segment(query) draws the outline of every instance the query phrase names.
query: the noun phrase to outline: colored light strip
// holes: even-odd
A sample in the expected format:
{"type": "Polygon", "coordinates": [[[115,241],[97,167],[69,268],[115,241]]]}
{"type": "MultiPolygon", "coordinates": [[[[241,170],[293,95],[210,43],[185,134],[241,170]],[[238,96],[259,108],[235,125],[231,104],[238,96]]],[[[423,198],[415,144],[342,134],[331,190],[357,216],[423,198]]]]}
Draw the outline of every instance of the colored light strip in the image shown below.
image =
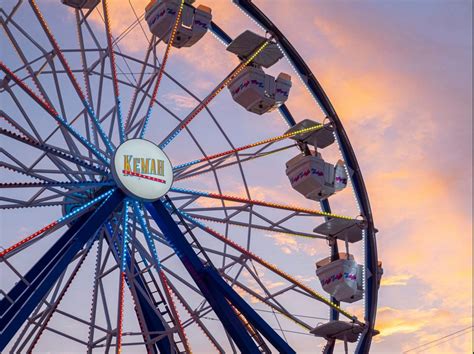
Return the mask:
{"type": "Polygon", "coordinates": [[[110,152],[114,152],[114,148],[105,132],[102,128],[100,123],[97,117],[93,111],[90,105],[87,101],[85,96],[74,75],[56,40],[48,26],[35,0],[30,0],[30,3],[34,12],[36,15],[44,31],[52,45],[55,53],[62,64],[73,86],[86,110],[90,116],[93,120],[107,148],[110,152]]]}
{"type": "Polygon", "coordinates": [[[184,5],[184,0],[181,0],[176,19],[174,23],[168,43],[165,52],[162,62],[159,69],[158,75],[150,101],[141,132],[140,133],[140,138],[144,139],[145,132],[148,125],[149,120],[151,116],[153,106],[157,96],[158,90],[164,71],[164,69],[167,63],[172,44],[173,44],[180,21],[184,5]]]}
{"type": "Polygon", "coordinates": [[[7,248],[0,252],[0,258],[5,256],[9,253],[44,233],[52,228],[57,225],[61,224],[61,223],[70,219],[74,216],[85,210],[90,207],[97,202],[107,198],[112,194],[114,190],[109,191],[99,196],[84,204],[80,207],[74,210],[49,224],[20,241],[13,245],[7,248]]]}
{"type": "Polygon", "coordinates": [[[61,158],[82,166],[90,170],[106,174],[106,170],[104,167],[100,167],[96,166],[82,158],[82,159],[71,154],[65,152],[46,144],[40,142],[35,139],[21,135],[9,130],[0,127],[0,134],[4,135],[23,143],[32,146],[41,150],[52,154],[61,158]]]}
{"type": "Polygon", "coordinates": [[[124,271],[120,272],[119,297],[119,311],[118,315],[117,332],[117,353],[121,354],[122,350],[122,345],[123,329],[124,307],[124,291],[126,280],[125,278],[126,276],[124,271]]]}
{"type": "Polygon", "coordinates": [[[364,324],[357,320],[357,317],[344,310],[338,305],[332,302],[319,293],[312,289],[278,268],[274,265],[266,261],[262,258],[249,251],[228,238],[195,219],[185,212],[181,210],[177,211],[186,219],[198,227],[230,246],[236,250],[262,265],[271,270],[283,278],[297,285],[302,289],[324,303],[333,308],[348,318],[360,324],[364,324]]]}
{"type": "Polygon", "coordinates": [[[113,43],[111,31],[110,21],[108,8],[108,4],[107,0],[103,0],[104,22],[105,22],[107,43],[111,69],[113,88],[116,102],[118,122],[120,141],[122,144],[126,139],[126,137],[122,112],[120,95],[118,82],[116,70],[115,55],[113,49],[113,43]]]}
{"type": "Polygon", "coordinates": [[[93,145],[77,131],[63,118],[59,115],[57,111],[52,107],[43,99],[39,97],[17,76],[0,60],[0,69],[20,87],[49,114],[61,125],[65,128],[76,138],[89,150],[98,158],[104,163],[108,165],[110,160],[104,155],[93,145]]]}
{"type": "Polygon", "coordinates": [[[130,203],[129,199],[125,199],[124,203],[122,219],[122,231],[121,268],[119,284],[119,310],[117,328],[117,353],[121,353],[122,351],[123,324],[124,312],[124,291],[126,280],[127,256],[129,237],[129,220],[128,211],[130,203]]]}
{"type": "Polygon", "coordinates": [[[234,286],[236,286],[253,298],[263,304],[269,307],[273,312],[277,312],[289,320],[298,325],[305,330],[309,330],[313,329],[313,327],[309,327],[289,316],[284,312],[283,311],[273,307],[273,306],[268,303],[264,301],[260,298],[258,297],[243,286],[237,282],[236,283],[235,281],[234,286]]]}
{"type": "Polygon", "coordinates": [[[228,155],[258,146],[290,138],[297,135],[316,131],[324,127],[324,124],[319,124],[312,127],[301,129],[293,132],[270,138],[254,143],[245,145],[234,149],[219,153],[207,156],[190,162],[175,166],[172,171],[176,171],[182,169],[201,162],[208,161],[215,158],[222,157],[228,155]]]}
{"type": "Polygon", "coordinates": [[[182,340],[186,350],[186,353],[191,353],[191,349],[178,312],[172,297],[171,290],[166,275],[163,270],[153,239],[150,233],[145,219],[142,210],[138,201],[133,201],[133,206],[134,212],[138,219],[142,232],[145,237],[147,244],[153,258],[154,262],[154,266],[158,273],[164,289],[165,290],[167,299],[174,317],[175,317],[177,323],[179,334],[182,340]]]}
{"type": "Polygon", "coordinates": [[[124,272],[126,271],[127,261],[127,252],[129,237],[129,228],[128,230],[129,218],[128,213],[129,203],[130,203],[128,199],[125,199],[124,204],[123,212],[122,227],[122,244],[121,271],[124,272]]]}
{"type": "Polygon", "coordinates": [[[264,201],[249,199],[237,196],[225,195],[187,189],[173,187],[169,190],[177,193],[181,193],[216,199],[223,200],[238,202],[280,209],[311,214],[311,215],[324,216],[335,218],[350,220],[353,220],[353,218],[325,212],[319,210],[304,208],[282,204],[266,202],[264,201]]]}
{"type": "Polygon", "coordinates": [[[193,213],[192,217],[199,220],[203,220],[211,222],[223,224],[227,224],[238,227],[247,228],[250,226],[252,228],[261,230],[285,235],[305,238],[313,240],[317,238],[324,239],[328,239],[325,237],[318,237],[315,235],[310,235],[294,232],[291,233],[285,230],[272,229],[268,229],[263,226],[259,225],[249,225],[243,224],[245,223],[240,224],[228,219],[220,219],[216,217],[212,217],[204,215],[194,215],[193,213]]]}
{"type": "Polygon", "coordinates": [[[162,268],[159,272],[160,279],[161,279],[164,290],[165,290],[166,296],[174,317],[176,321],[177,328],[181,339],[185,348],[185,353],[192,353],[191,348],[178,311],[177,310],[176,305],[173,299],[173,294],[172,290],[169,285],[167,278],[162,268]]]}
{"type": "Polygon", "coordinates": [[[209,334],[208,330],[205,328],[200,320],[198,320],[199,318],[195,316],[195,312],[190,309],[189,305],[185,304],[185,303],[182,297],[173,286],[173,284],[168,284],[178,300],[189,315],[190,317],[195,319],[195,322],[212,345],[213,345],[217,352],[222,353],[224,353],[224,351],[215,341],[209,334]]]}
{"type": "Polygon", "coordinates": [[[94,242],[90,242],[87,246],[85,254],[80,258],[79,262],[76,266],[69,278],[66,284],[58,297],[54,302],[49,310],[48,310],[46,318],[42,320],[42,325],[38,332],[33,340],[31,345],[27,352],[30,353],[36,352],[33,350],[39,341],[47,326],[53,315],[59,306],[65,295],[69,289],[78,272],[82,266],[90,251],[94,242]]]}
{"type": "Polygon", "coordinates": [[[139,78],[136,88],[133,90],[133,94],[131,98],[127,116],[125,123],[125,128],[126,132],[130,132],[129,127],[130,124],[137,99],[139,91],[140,91],[140,86],[142,85],[143,79],[146,69],[148,62],[149,56],[152,51],[154,47],[155,37],[153,36],[149,43],[145,57],[143,61],[143,64],[141,68],[141,72],[139,78]]]}
{"type": "Polygon", "coordinates": [[[166,184],[166,181],[162,179],[146,175],[142,174],[127,170],[122,170],[122,172],[126,175],[134,176],[161,183],[166,184]]]}
{"type": "Polygon", "coordinates": [[[262,45],[258,47],[252,55],[246,60],[238,65],[230,75],[220,83],[214,91],[209,95],[187,116],[164,140],[160,145],[161,150],[168,145],[196,116],[220,93],[230,82],[236,78],[238,74],[264,50],[270,43],[272,37],[269,37],[262,45]]]}
{"type": "Polygon", "coordinates": [[[100,186],[114,185],[113,181],[98,182],[94,181],[72,182],[58,182],[52,181],[54,182],[20,182],[4,183],[0,183],[0,189],[7,188],[37,188],[58,187],[67,189],[76,187],[79,188],[83,187],[88,188],[100,186]]]}
{"type": "Polygon", "coordinates": [[[138,219],[141,228],[144,235],[152,256],[155,262],[155,268],[159,271],[163,268],[160,261],[158,255],[153,239],[149,231],[143,212],[138,201],[134,200],[133,203],[133,208],[134,212],[138,219]]]}

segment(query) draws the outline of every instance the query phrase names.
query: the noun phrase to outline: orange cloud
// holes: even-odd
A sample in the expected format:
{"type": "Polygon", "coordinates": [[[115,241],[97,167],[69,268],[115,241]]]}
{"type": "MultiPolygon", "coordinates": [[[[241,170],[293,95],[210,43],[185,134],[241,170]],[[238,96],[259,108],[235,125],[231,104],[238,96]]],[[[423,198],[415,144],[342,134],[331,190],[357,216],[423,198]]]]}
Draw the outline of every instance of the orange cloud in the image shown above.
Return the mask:
{"type": "Polygon", "coordinates": [[[400,275],[386,276],[383,277],[381,282],[381,286],[402,286],[407,285],[408,280],[412,279],[414,275],[404,274],[398,274],[400,275]]]}
{"type": "MultiPolygon", "coordinates": [[[[375,337],[376,343],[373,350],[379,350],[377,344],[384,340],[384,338],[395,335],[402,335],[404,339],[402,346],[403,350],[408,350],[441,337],[440,333],[445,334],[454,332],[469,325],[471,320],[468,316],[459,318],[455,313],[446,310],[436,309],[423,310],[425,309],[397,309],[389,307],[381,307],[378,311],[378,316],[377,327],[380,331],[380,335],[375,337]],[[437,331],[432,330],[437,327],[437,331]]],[[[469,333],[463,337],[459,337],[458,340],[443,344],[435,347],[433,353],[464,353],[469,351],[471,343],[469,333]]]]}

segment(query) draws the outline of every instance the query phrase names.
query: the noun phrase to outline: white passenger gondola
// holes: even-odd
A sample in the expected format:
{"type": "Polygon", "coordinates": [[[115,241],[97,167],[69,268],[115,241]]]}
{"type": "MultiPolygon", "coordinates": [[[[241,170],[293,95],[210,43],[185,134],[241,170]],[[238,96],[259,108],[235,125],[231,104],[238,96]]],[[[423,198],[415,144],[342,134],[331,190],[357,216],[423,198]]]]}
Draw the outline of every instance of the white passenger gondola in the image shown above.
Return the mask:
{"type": "MultiPolygon", "coordinates": [[[[177,48],[186,47],[190,47],[202,38],[206,32],[212,19],[211,8],[200,4],[197,8],[190,6],[195,0],[186,0],[182,12],[181,18],[172,45],[177,48]]],[[[174,25],[181,1],[179,0],[153,0],[145,7],[145,18],[152,33],[166,43],[169,41],[172,29],[174,25]]]]}
{"type": "Polygon", "coordinates": [[[335,166],[324,161],[319,153],[311,154],[300,154],[290,160],[286,164],[286,173],[293,188],[307,198],[313,200],[320,201],[325,199],[337,192],[345,188],[347,184],[347,175],[345,169],[344,162],[339,160],[335,166]]]}
{"type": "Polygon", "coordinates": [[[353,343],[357,341],[359,334],[363,332],[364,328],[360,325],[356,323],[347,322],[338,320],[335,320],[319,325],[312,330],[310,332],[316,336],[324,338],[328,340],[340,340],[346,342],[353,343]]]}
{"type": "MultiPolygon", "coordinates": [[[[304,144],[313,146],[315,148],[325,148],[333,144],[335,140],[334,131],[333,127],[329,124],[324,124],[324,127],[316,130],[308,131],[294,135],[290,138],[304,144]]],[[[294,125],[288,130],[284,133],[288,134],[321,125],[320,123],[309,119],[305,119],[300,122],[294,125]]]]}
{"type": "Polygon", "coordinates": [[[359,220],[354,219],[350,219],[330,218],[325,222],[317,226],[313,231],[318,234],[326,236],[329,240],[333,240],[338,239],[349,243],[353,243],[360,242],[363,237],[363,231],[366,227],[365,223],[359,220]]]}
{"type": "Polygon", "coordinates": [[[61,2],[65,5],[78,9],[92,9],[99,4],[100,0],[61,0],[61,2]]]}
{"type": "Polygon", "coordinates": [[[339,253],[339,259],[331,261],[331,257],[328,257],[316,263],[316,274],[318,277],[324,290],[339,301],[351,303],[360,300],[362,297],[363,292],[362,275],[362,266],[357,264],[352,255],[345,253],[339,253]]]}
{"type": "Polygon", "coordinates": [[[281,73],[276,80],[273,76],[266,74],[261,67],[252,66],[248,66],[230,83],[228,87],[235,101],[249,111],[260,115],[277,108],[287,100],[291,84],[291,79],[289,75],[281,73]]]}
{"type": "MultiPolygon", "coordinates": [[[[266,47],[255,57],[250,65],[243,69],[241,73],[231,81],[228,87],[234,100],[248,111],[261,115],[277,108],[287,101],[290,89],[292,85],[291,80],[291,76],[285,73],[280,73],[276,79],[271,75],[265,73],[262,67],[268,68],[277,62],[283,56],[276,43],[272,42],[266,47]]],[[[234,40],[226,49],[235,54],[243,61],[247,60],[267,39],[250,31],[245,31],[234,40]]]]}

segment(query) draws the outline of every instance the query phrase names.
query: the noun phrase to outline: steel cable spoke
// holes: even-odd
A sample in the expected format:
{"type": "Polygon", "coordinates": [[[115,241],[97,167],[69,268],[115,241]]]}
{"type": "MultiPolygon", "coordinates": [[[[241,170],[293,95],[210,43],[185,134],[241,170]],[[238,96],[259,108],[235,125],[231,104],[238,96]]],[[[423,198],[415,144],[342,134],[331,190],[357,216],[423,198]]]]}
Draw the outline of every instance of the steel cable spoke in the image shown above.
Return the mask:
{"type": "Polygon", "coordinates": [[[112,153],[115,149],[103,129],[89,102],[86,99],[86,97],[79,85],[67,61],[62,52],[62,51],[47,24],[35,0],[29,0],[33,10],[41,25],[50,42],[54,49],[55,53],[58,57],[65,70],[67,75],[70,79],[71,83],[79,97],[87,112],[93,120],[109,153],[112,153]]]}
{"type": "Polygon", "coordinates": [[[187,117],[183,119],[181,123],[177,126],[163,139],[159,145],[162,149],[166,147],[198,114],[206,107],[234,78],[248,65],[270,44],[272,37],[270,37],[254,51],[252,55],[249,56],[249,58],[239,64],[222,82],[218,84],[212,92],[197,106],[191,112],[187,117]]]}
{"type": "Polygon", "coordinates": [[[174,41],[178,27],[180,23],[182,13],[184,4],[184,0],[181,0],[174,24],[172,28],[168,42],[166,48],[159,70],[157,78],[149,104],[147,111],[139,137],[143,139],[148,125],[148,123],[152,112],[153,104],[156,99],[161,81],[164,71],[166,65],[169,57],[170,51],[174,41]]]}
{"type": "Polygon", "coordinates": [[[40,229],[18,242],[0,252],[0,260],[19,247],[31,241],[42,234],[56,226],[61,226],[66,223],[71,221],[69,220],[77,215],[86,211],[96,203],[103,200],[107,200],[107,198],[111,196],[114,191],[113,189],[104,193],[84,204],[78,208],[63,216],[40,229]]]}

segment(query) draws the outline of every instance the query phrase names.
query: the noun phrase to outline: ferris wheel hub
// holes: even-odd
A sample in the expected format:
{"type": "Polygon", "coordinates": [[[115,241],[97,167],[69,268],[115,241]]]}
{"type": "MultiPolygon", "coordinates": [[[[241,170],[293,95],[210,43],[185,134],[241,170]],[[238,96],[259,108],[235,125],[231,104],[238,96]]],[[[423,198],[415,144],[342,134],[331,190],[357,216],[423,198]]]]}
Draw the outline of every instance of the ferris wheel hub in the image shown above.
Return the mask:
{"type": "Polygon", "coordinates": [[[156,144],[144,139],[130,139],[120,145],[115,152],[112,162],[111,170],[115,181],[120,189],[128,195],[139,200],[146,201],[153,201],[157,200],[166,194],[172,186],[173,178],[173,169],[170,161],[167,156],[156,144]]]}

